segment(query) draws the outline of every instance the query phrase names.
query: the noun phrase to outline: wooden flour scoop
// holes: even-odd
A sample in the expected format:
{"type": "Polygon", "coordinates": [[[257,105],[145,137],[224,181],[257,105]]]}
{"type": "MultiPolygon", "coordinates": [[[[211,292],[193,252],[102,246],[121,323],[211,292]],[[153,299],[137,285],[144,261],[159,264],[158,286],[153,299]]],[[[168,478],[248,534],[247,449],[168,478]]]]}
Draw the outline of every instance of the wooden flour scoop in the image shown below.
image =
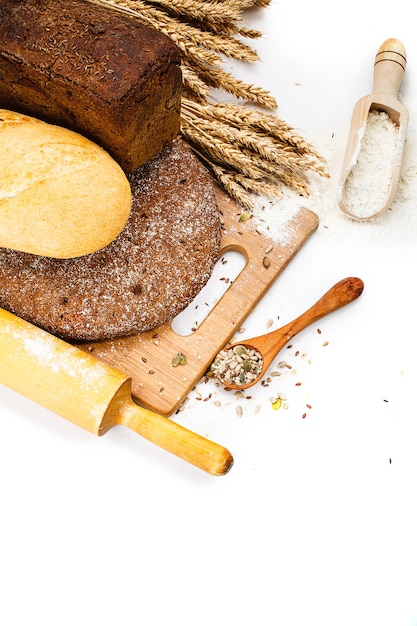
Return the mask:
{"type": "Polygon", "coordinates": [[[408,111],[399,101],[397,96],[403,78],[406,65],[406,51],[402,42],[397,39],[388,39],[380,46],[375,57],[373,93],[359,100],[354,107],[338,189],[338,204],[340,209],[354,220],[361,221],[375,218],[391,205],[396,195],[405,145],[408,122],[408,111]],[[371,112],[385,114],[389,117],[385,122],[381,116],[375,116],[383,133],[392,127],[392,150],[385,151],[382,145],[375,146],[379,138],[366,133],[371,112]],[[363,179],[365,175],[369,176],[366,183],[363,179]],[[374,155],[371,151],[377,150],[378,154],[374,155]],[[359,190],[355,185],[360,184],[359,190]]]}
{"type": "Polygon", "coordinates": [[[213,475],[225,475],[233,465],[233,458],[228,450],[183,427],[171,420],[141,407],[133,402],[131,395],[131,379],[117,369],[98,360],[94,357],[5,311],[0,308],[0,382],[50,410],[97,435],[103,435],[114,425],[125,425],[155,444],[213,475]]]}

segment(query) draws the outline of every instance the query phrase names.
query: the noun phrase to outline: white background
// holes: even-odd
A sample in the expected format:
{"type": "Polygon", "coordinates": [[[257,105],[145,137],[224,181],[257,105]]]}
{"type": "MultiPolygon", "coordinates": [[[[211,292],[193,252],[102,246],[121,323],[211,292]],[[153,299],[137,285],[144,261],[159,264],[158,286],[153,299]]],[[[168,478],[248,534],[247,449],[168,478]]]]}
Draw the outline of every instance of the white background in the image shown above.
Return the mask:
{"type": "Polygon", "coordinates": [[[238,76],[269,89],[279,102],[278,115],[310,137],[326,150],[333,177],[314,201],[321,224],[246,323],[247,337],[264,331],[270,318],[276,328],[302,312],[336,281],[347,276],[358,276],[366,282],[362,298],[301,333],[282,357],[294,366],[268,389],[254,389],[252,400],[243,401],[222,390],[200,388],[203,397],[213,391],[210,401],[198,401],[194,392],[178,419],[188,427],[231,449],[236,461],[225,477],[212,477],[161,450],[120,426],[99,439],[5,388],[1,387],[0,488],[0,569],[1,583],[0,622],[8,626],[37,623],[47,626],[85,625],[109,623],[121,626],[175,624],[190,626],[249,624],[291,626],[417,626],[417,408],[415,314],[415,273],[417,258],[417,202],[411,174],[417,169],[417,155],[414,147],[417,69],[417,41],[410,3],[396,5],[385,0],[352,0],[345,5],[323,0],[317,2],[276,0],[269,8],[250,12],[250,24],[266,33],[255,45],[263,60],[249,68],[238,66],[238,76]],[[372,91],[374,55],[382,42],[391,36],[401,39],[407,48],[408,64],[400,95],[411,114],[406,160],[409,185],[403,191],[406,199],[373,224],[352,223],[336,209],[334,191],[353,103],[372,91]],[[269,398],[278,391],[286,395],[289,408],[273,411],[269,398]],[[244,409],[240,418],[235,410],[238,404],[244,409]]]}

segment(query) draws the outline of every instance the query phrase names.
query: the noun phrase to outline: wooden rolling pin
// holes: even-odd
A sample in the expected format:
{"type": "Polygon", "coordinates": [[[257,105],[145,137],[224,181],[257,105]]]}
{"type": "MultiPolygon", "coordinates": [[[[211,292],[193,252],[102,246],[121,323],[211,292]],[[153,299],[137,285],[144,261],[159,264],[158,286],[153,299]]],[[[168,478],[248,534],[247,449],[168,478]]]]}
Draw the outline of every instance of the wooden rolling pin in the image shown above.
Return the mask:
{"type": "Polygon", "coordinates": [[[98,360],[93,356],[55,337],[10,313],[0,309],[0,382],[50,410],[97,435],[103,435],[114,425],[125,425],[153,443],[213,475],[225,475],[233,465],[233,457],[227,449],[183,427],[171,420],[141,407],[131,399],[131,379],[116,369],[98,360]]]}

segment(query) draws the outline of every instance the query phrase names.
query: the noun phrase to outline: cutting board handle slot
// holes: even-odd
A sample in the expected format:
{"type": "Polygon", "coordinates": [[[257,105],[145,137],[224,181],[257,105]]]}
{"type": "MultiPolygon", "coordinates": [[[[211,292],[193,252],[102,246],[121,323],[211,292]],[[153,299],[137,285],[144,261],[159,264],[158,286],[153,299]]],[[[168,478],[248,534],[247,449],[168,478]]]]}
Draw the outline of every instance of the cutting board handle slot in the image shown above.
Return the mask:
{"type": "Polygon", "coordinates": [[[247,264],[247,255],[244,251],[235,249],[234,247],[230,247],[222,249],[218,260],[215,265],[212,275],[206,285],[188,306],[171,321],[171,329],[176,335],[183,336],[189,336],[201,327],[202,323],[208,318],[213,310],[245,269],[247,264]]]}

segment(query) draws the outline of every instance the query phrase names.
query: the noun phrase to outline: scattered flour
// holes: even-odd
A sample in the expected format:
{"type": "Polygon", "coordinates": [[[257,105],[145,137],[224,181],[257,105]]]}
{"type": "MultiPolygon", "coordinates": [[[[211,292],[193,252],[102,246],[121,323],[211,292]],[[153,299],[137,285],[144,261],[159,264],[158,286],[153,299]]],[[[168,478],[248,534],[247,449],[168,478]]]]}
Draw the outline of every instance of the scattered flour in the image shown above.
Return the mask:
{"type": "Polygon", "coordinates": [[[30,363],[34,370],[34,377],[44,378],[52,386],[56,374],[58,383],[62,383],[65,378],[70,379],[67,385],[60,384],[54,389],[57,395],[63,392],[70,394],[76,389],[78,393],[82,391],[90,393],[99,393],[100,389],[107,380],[107,368],[102,362],[94,360],[79,349],[65,343],[51,335],[37,328],[29,326],[25,322],[21,322],[20,326],[15,323],[2,326],[0,330],[0,337],[5,341],[11,341],[10,359],[17,359],[26,364],[30,363]]]}
{"type": "Polygon", "coordinates": [[[306,198],[289,189],[285,189],[280,198],[272,198],[265,196],[255,196],[253,200],[254,201],[253,216],[258,231],[262,234],[272,239],[276,242],[284,245],[291,240],[292,230],[291,223],[294,218],[302,207],[306,206],[306,198]]]}
{"type": "MultiPolygon", "coordinates": [[[[402,166],[396,195],[390,207],[375,219],[358,221],[351,218],[341,211],[338,205],[338,190],[344,155],[350,127],[350,116],[341,117],[336,125],[304,133],[307,139],[324,157],[327,161],[330,178],[324,178],[316,174],[310,174],[308,182],[311,194],[307,198],[299,196],[291,191],[285,190],[281,198],[273,199],[260,197],[255,200],[256,204],[253,217],[260,232],[280,243],[285,243],[289,237],[288,226],[302,206],[316,213],[319,219],[318,236],[327,239],[340,236],[341,231],[344,236],[376,241],[388,231],[392,239],[403,237],[404,232],[417,229],[417,221],[415,217],[415,199],[417,195],[417,139],[413,111],[414,103],[404,100],[404,104],[408,108],[410,116],[406,139],[402,166]]],[[[371,174],[364,179],[364,186],[368,185],[371,174]]]]}
{"type": "Polygon", "coordinates": [[[404,232],[417,229],[417,223],[415,217],[415,199],[417,195],[417,153],[416,130],[411,112],[411,102],[408,106],[410,114],[410,121],[407,134],[401,171],[396,195],[390,207],[384,212],[373,220],[355,221],[341,211],[337,203],[337,194],[345,148],[350,126],[350,118],[345,118],[340,120],[339,124],[335,127],[318,131],[310,134],[309,139],[328,161],[330,174],[330,179],[312,178],[310,187],[311,191],[310,203],[306,206],[317,213],[319,220],[319,232],[327,237],[338,236],[342,231],[345,237],[352,236],[356,238],[361,234],[367,240],[380,238],[388,233],[392,239],[402,237],[404,232]]]}

